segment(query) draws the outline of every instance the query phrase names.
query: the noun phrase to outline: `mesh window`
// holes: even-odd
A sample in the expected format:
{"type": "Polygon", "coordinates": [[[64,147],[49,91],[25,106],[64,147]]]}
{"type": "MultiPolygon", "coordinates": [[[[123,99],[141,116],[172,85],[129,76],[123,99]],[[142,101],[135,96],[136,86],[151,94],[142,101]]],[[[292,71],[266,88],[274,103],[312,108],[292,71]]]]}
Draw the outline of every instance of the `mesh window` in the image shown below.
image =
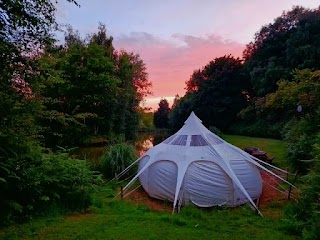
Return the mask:
{"type": "Polygon", "coordinates": [[[190,146],[204,146],[208,145],[207,141],[200,135],[192,135],[191,138],[190,146]]]}
{"type": "Polygon", "coordinates": [[[168,144],[169,144],[171,140],[173,140],[174,137],[176,137],[176,135],[173,135],[167,138],[167,139],[163,141],[163,143],[168,144]]]}
{"type": "Polygon", "coordinates": [[[170,144],[173,145],[177,145],[186,146],[187,139],[187,135],[181,135],[177,136],[170,144]]]}
{"type": "Polygon", "coordinates": [[[221,140],[213,134],[207,134],[207,136],[209,139],[211,143],[211,144],[215,145],[223,143],[223,141],[221,140]]]}

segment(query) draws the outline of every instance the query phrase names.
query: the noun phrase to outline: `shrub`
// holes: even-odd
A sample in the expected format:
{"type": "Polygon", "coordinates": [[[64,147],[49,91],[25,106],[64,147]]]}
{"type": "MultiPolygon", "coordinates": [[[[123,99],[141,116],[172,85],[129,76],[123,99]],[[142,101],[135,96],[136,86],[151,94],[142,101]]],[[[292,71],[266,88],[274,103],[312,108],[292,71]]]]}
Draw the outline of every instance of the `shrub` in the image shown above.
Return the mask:
{"type": "Polygon", "coordinates": [[[257,120],[252,122],[240,121],[233,123],[229,128],[227,132],[229,134],[243,135],[255,137],[267,137],[277,139],[281,139],[281,130],[282,130],[285,123],[285,122],[270,123],[267,121],[263,119],[259,119],[257,120]]]}
{"type": "Polygon", "coordinates": [[[297,171],[302,174],[306,174],[312,166],[310,165],[311,161],[315,155],[314,152],[313,145],[319,142],[320,138],[316,135],[320,132],[320,124],[319,126],[320,118],[320,106],[313,115],[307,115],[304,117],[298,118],[294,118],[286,124],[283,131],[284,135],[284,139],[287,145],[288,151],[288,159],[292,167],[297,171]]]}
{"type": "Polygon", "coordinates": [[[214,126],[209,126],[209,128],[208,129],[215,134],[220,137],[221,137],[223,133],[222,134],[221,130],[214,126]]]}
{"type": "Polygon", "coordinates": [[[303,119],[294,119],[287,123],[284,129],[284,139],[286,143],[288,151],[288,157],[289,163],[293,168],[296,172],[297,171],[302,174],[306,174],[311,166],[310,161],[313,156],[313,146],[316,142],[316,135],[318,131],[318,124],[311,119],[301,118],[303,119]]]}
{"type": "Polygon", "coordinates": [[[110,178],[114,177],[115,175],[120,173],[127,167],[135,160],[138,158],[137,154],[133,146],[127,143],[118,143],[120,144],[111,145],[104,155],[100,158],[101,165],[102,171],[105,177],[110,178]]]}
{"type": "Polygon", "coordinates": [[[7,176],[1,183],[0,208],[0,224],[3,225],[19,220],[23,220],[31,217],[36,214],[40,214],[45,212],[54,206],[62,209],[73,210],[71,211],[86,209],[90,203],[89,189],[93,176],[85,161],[82,160],[70,159],[67,154],[60,153],[56,154],[42,154],[38,158],[26,157],[19,157],[10,159],[6,165],[0,165],[1,170],[8,172],[7,176]]]}
{"type": "Polygon", "coordinates": [[[285,222],[286,222],[286,228],[292,231],[292,230],[302,235],[304,239],[320,239],[320,230],[319,232],[320,224],[320,184],[319,186],[320,178],[320,145],[315,145],[315,165],[312,171],[307,175],[303,177],[305,184],[302,190],[301,194],[301,198],[297,200],[295,204],[287,210],[286,214],[287,218],[285,222]]]}

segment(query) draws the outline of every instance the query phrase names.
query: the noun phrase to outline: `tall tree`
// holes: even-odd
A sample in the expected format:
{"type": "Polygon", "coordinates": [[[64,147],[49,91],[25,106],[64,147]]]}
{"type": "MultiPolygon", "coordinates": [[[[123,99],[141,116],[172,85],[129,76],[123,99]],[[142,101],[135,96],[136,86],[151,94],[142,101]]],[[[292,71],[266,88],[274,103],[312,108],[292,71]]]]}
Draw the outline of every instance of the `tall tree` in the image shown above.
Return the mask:
{"type": "Polygon", "coordinates": [[[226,129],[232,122],[238,113],[247,103],[245,93],[250,86],[250,84],[242,71],[242,63],[240,59],[236,59],[229,55],[215,59],[205,66],[201,72],[196,75],[202,75],[196,90],[192,95],[194,112],[195,111],[207,126],[215,126],[222,129],[226,129]]]}
{"type": "Polygon", "coordinates": [[[157,111],[154,112],[154,123],[155,127],[160,128],[168,128],[169,126],[169,115],[170,109],[168,101],[165,99],[161,99],[159,103],[159,107],[158,107],[157,111]]]}
{"type": "Polygon", "coordinates": [[[67,28],[66,43],[63,47],[53,47],[47,50],[40,60],[47,72],[43,81],[47,84],[43,89],[43,94],[45,98],[45,104],[48,111],[44,123],[47,136],[46,141],[51,146],[58,145],[76,145],[89,139],[96,135],[102,135],[108,137],[123,135],[127,139],[133,138],[138,127],[139,121],[138,108],[140,103],[148,92],[151,85],[148,79],[145,65],[138,55],[124,51],[115,52],[112,42],[112,37],[108,36],[104,25],[100,25],[98,32],[90,35],[87,41],[82,40],[77,32],[71,28],[67,28]],[[47,141],[51,139],[51,144],[47,141]]]}
{"type": "MultiPolygon", "coordinates": [[[[37,123],[37,118],[42,114],[42,106],[39,97],[40,84],[37,82],[39,71],[33,64],[35,53],[34,49],[38,49],[52,41],[50,32],[55,25],[55,21],[54,14],[56,9],[51,0],[24,0],[20,1],[10,0],[0,2],[0,54],[1,58],[0,65],[0,109],[1,113],[0,118],[0,174],[1,178],[0,191],[0,223],[7,221],[13,216],[30,211],[27,207],[27,202],[37,201],[28,189],[32,188],[30,184],[35,180],[34,176],[26,174],[31,168],[35,168],[42,164],[42,159],[38,141],[39,127],[37,123]],[[27,193],[22,197],[20,194],[27,193]]],[[[75,2],[71,0],[68,2],[75,2]]]]}
{"type": "Polygon", "coordinates": [[[182,127],[185,121],[194,109],[193,95],[196,93],[187,93],[184,97],[175,98],[175,100],[171,110],[170,109],[169,118],[170,127],[175,130],[177,130],[182,127]]]}
{"type": "Polygon", "coordinates": [[[262,27],[260,31],[256,33],[254,41],[248,44],[244,52],[245,66],[250,75],[252,84],[255,90],[255,95],[260,97],[274,91],[278,88],[276,84],[281,78],[290,80],[292,78],[291,71],[296,68],[298,69],[311,68],[319,69],[320,65],[320,8],[312,10],[297,6],[290,11],[283,13],[280,17],[276,18],[274,22],[262,27]]]}
{"type": "Polygon", "coordinates": [[[93,34],[90,38],[90,42],[93,43],[95,43],[100,46],[103,47],[105,55],[111,59],[113,59],[114,55],[113,38],[114,37],[108,36],[106,27],[104,24],[100,23],[99,22],[98,31],[98,32],[93,34]]]}

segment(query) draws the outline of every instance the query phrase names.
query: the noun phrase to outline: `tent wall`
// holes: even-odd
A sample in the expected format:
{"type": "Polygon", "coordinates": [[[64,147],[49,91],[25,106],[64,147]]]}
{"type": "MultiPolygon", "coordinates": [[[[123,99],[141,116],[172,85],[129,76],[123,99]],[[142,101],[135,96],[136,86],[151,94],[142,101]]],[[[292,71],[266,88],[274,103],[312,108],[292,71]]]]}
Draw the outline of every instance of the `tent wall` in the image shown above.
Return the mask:
{"type": "MultiPolygon", "coordinates": [[[[249,195],[253,200],[258,199],[261,194],[262,190],[262,179],[259,171],[256,166],[246,161],[242,160],[243,161],[235,160],[231,160],[229,163],[231,168],[245,189],[249,195]]],[[[234,186],[235,190],[235,205],[243,204],[243,203],[247,202],[247,199],[240,189],[236,186],[234,186]]]]}
{"type": "Polygon", "coordinates": [[[202,207],[209,207],[219,205],[232,204],[233,200],[232,181],[228,176],[216,163],[205,161],[195,161],[189,165],[187,172],[184,179],[183,186],[183,198],[185,203],[191,202],[196,205],[202,207]]]}
{"type": "Polygon", "coordinates": [[[153,163],[141,174],[139,178],[141,184],[145,190],[152,197],[163,200],[168,200],[173,202],[175,197],[175,192],[177,180],[178,170],[177,166],[174,162],[170,161],[160,160],[153,163]]]}

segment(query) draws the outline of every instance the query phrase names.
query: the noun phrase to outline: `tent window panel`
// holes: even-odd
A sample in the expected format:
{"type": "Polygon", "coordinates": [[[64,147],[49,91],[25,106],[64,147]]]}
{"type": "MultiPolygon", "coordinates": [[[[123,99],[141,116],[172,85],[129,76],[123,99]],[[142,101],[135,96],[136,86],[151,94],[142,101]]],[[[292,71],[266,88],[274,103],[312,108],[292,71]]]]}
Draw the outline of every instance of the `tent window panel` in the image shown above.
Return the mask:
{"type": "Polygon", "coordinates": [[[223,143],[223,141],[213,134],[209,133],[211,134],[207,134],[207,136],[209,139],[211,143],[211,144],[215,145],[223,143]]]}
{"type": "Polygon", "coordinates": [[[163,143],[168,144],[177,136],[175,135],[173,135],[167,138],[167,139],[163,141],[163,143]]]}
{"type": "Polygon", "coordinates": [[[190,146],[204,146],[208,145],[207,141],[200,135],[192,135],[191,138],[190,146]]]}
{"type": "Polygon", "coordinates": [[[175,140],[171,142],[171,145],[175,145],[186,146],[187,138],[188,135],[179,135],[178,137],[174,139],[175,140]]]}

